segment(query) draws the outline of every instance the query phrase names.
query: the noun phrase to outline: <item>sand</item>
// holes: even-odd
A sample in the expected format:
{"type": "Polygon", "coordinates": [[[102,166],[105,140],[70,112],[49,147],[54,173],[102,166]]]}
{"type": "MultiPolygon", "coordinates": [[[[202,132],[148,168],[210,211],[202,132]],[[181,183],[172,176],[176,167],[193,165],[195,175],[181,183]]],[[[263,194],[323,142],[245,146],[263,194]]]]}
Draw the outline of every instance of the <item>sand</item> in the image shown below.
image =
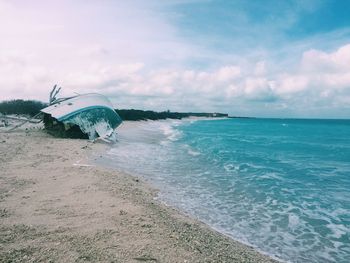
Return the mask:
{"type": "Polygon", "coordinates": [[[93,153],[104,151],[108,146],[101,143],[94,143],[83,140],[57,139],[52,137],[41,130],[22,130],[10,133],[0,132],[0,262],[274,262],[268,257],[260,254],[251,248],[221,235],[202,223],[190,218],[178,211],[166,206],[155,200],[157,192],[139,178],[91,165],[88,160],[93,153]]]}

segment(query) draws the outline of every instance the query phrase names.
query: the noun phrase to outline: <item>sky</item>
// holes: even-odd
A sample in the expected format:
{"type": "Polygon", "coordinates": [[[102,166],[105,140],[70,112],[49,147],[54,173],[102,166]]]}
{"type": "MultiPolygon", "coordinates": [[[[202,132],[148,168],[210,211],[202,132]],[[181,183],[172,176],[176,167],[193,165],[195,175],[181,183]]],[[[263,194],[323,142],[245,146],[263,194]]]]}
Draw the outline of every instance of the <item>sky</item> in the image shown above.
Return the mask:
{"type": "Polygon", "coordinates": [[[344,0],[179,0],[116,0],[112,1],[104,0],[0,0],[0,101],[19,98],[48,101],[48,95],[53,85],[57,84],[63,88],[62,96],[94,92],[103,94],[110,98],[116,108],[129,108],[154,110],[224,112],[234,116],[278,117],[295,118],[350,118],[350,8],[350,1],[344,0]]]}

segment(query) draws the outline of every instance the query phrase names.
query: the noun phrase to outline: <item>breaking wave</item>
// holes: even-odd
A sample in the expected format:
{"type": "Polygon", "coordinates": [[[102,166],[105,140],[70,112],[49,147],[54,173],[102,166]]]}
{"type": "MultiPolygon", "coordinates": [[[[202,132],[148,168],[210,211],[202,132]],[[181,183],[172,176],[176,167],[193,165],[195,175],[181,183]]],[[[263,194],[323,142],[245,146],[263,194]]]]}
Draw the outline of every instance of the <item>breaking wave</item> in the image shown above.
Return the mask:
{"type": "Polygon", "coordinates": [[[234,120],[202,121],[173,121],[145,122],[132,129],[121,129],[118,135],[119,141],[100,162],[105,165],[141,176],[160,189],[159,199],[182,210],[208,224],[222,233],[280,259],[292,262],[350,262],[350,162],[350,121],[304,120],[234,120]]]}

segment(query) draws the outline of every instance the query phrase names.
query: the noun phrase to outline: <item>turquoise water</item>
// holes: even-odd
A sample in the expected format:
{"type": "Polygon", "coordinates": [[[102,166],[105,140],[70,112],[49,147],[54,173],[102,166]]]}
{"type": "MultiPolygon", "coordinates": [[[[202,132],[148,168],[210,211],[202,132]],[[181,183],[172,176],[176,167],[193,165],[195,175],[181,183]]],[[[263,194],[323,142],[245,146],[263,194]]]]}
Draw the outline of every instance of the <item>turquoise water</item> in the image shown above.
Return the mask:
{"type": "Polygon", "coordinates": [[[219,231],[235,239],[254,246],[261,251],[285,261],[296,262],[350,262],[350,120],[297,120],[275,119],[223,119],[221,120],[179,121],[147,122],[134,129],[120,129],[119,142],[105,157],[103,161],[116,168],[143,176],[161,190],[159,198],[166,203],[178,208],[208,224],[219,231]]]}

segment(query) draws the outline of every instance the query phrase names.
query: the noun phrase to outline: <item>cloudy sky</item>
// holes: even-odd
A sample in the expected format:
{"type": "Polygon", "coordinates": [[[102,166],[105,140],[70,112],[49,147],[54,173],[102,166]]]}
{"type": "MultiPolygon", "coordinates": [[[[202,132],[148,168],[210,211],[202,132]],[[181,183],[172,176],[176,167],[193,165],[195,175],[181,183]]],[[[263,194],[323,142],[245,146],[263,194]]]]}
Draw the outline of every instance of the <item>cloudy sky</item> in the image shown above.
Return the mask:
{"type": "Polygon", "coordinates": [[[236,115],[270,117],[303,117],[350,118],[350,0],[258,0],[254,1],[238,0],[117,0],[111,1],[99,0],[44,0],[40,1],[18,0],[0,0],[0,100],[19,98],[47,101],[50,89],[56,83],[63,87],[65,96],[76,93],[97,92],[107,95],[118,108],[130,108],[181,111],[219,111],[236,115]]]}

